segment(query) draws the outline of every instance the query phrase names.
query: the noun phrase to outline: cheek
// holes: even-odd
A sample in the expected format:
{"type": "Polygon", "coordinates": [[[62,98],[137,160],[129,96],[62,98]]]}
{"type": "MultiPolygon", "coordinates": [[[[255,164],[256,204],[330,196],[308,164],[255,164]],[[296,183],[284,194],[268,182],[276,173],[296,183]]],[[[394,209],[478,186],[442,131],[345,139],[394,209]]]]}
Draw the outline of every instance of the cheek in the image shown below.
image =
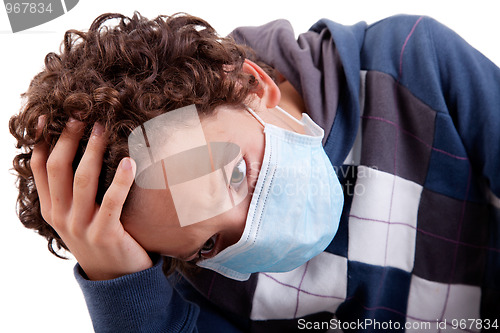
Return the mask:
{"type": "Polygon", "coordinates": [[[250,196],[252,196],[254,192],[258,178],[259,174],[262,164],[260,161],[253,161],[255,162],[251,162],[248,168],[247,177],[248,191],[250,196]]]}
{"type": "Polygon", "coordinates": [[[243,233],[245,227],[248,210],[252,195],[248,194],[245,199],[230,211],[225,214],[223,221],[224,226],[222,227],[223,231],[221,233],[223,236],[223,246],[226,247],[232,245],[238,241],[241,237],[243,233]]]}
{"type": "Polygon", "coordinates": [[[265,150],[265,143],[264,136],[263,134],[259,136],[254,136],[254,140],[249,142],[245,148],[246,152],[247,174],[248,190],[250,194],[253,194],[255,187],[261,168],[265,150]]]}
{"type": "Polygon", "coordinates": [[[134,197],[121,220],[124,228],[136,241],[148,251],[155,252],[159,252],[159,250],[169,239],[169,238],[179,226],[179,223],[175,212],[172,208],[171,197],[167,190],[147,190],[137,187],[134,190],[134,197]]]}

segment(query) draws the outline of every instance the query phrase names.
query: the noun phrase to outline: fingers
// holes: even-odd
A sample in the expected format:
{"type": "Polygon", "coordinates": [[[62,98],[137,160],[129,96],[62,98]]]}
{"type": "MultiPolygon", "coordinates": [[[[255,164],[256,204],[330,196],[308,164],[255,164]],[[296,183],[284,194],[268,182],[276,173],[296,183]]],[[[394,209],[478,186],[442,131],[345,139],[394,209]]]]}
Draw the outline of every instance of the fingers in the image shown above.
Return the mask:
{"type": "MultiPolygon", "coordinates": [[[[84,123],[73,120],[68,123],[51,152],[47,143],[42,141],[34,147],[31,162],[33,172],[42,208],[42,217],[59,231],[69,230],[76,233],[80,229],[85,229],[97,216],[97,224],[102,221],[101,225],[95,228],[117,227],[111,221],[115,221],[119,224],[122,209],[134,179],[136,166],[133,160],[126,158],[121,161],[114,178],[104,197],[100,209],[96,208],[95,200],[104,153],[107,143],[102,125],[96,123],[84,153],[75,174],[73,170],[73,162],[83,133],[84,123]]],[[[42,131],[43,125],[39,125],[38,131],[42,131]]]]}
{"type": "Polygon", "coordinates": [[[103,126],[96,122],[90,137],[84,154],[79,164],[74,177],[73,190],[73,214],[84,221],[89,221],[94,213],[95,201],[98,186],[99,176],[101,169],[103,157],[107,142],[103,126]]]}
{"type": "Polygon", "coordinates": [[[72,199],[73,177],[73,169],[72,165],[83,131],[84,123],[71,119],[67,124],[48,158],[46,166],[50,194],[52,219],[56,216],[63,220],[71,208],[72,199]]]}
{"type": "MultiPolygon", "coordinates": [[[[41,140],[33,149],[30,164],[33,174],[38,195],[40,202],[42,216],[46,221],[50,223],[50,217],[51,204],[49,188],[46,165],[49,154],[49,146],[45,140],[41,140]]],[[[45,118],[40,115],[38,122],[36,137],[39,138],[45,125],[45,118]]]]}
{"type": "MultiPolygon", "coordinates": [[[[98,215],[98,221],[116,221],[118,224],[122,210],[124,204],[134,180],[136,168],[135,162],[130,158],[124,158],[117,169],[114,179],[104,196],[98,215]]],[[[115,227],[108,223],[105,225],[101,225],[101,227],[115,227]]]]}

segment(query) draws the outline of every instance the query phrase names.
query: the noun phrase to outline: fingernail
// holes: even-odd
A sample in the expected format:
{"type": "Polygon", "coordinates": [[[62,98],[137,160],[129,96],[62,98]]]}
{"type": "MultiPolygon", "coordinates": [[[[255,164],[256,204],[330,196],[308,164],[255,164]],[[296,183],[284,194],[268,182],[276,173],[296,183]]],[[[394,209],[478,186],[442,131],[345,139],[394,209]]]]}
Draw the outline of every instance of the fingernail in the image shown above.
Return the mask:
{"type": "Polygon", "coordinates": [[[130,170],[132,168],[132,164],[129,158],[124,158],[121,163],[121,167],[125,170],[130,170]]]}
{"type": "Polygon", "coordinates": [[[75,129],[78,123],[78,122],[75,118],[71,117],[70,117],[67,122],[66,126],[70,129],[75,129]]]}
{"type": "Polygon", "coordinates": [[[37,128],[38,129],[40,129],[44,127],[45,123],[45,115],[42,115],[38,117],[37,128]]]}
{"type": "Polygon", "coordinates": [[[93,129],[92,134],[95,136],[100,136],[102,135],[104,131],[104,127],[100,124],[99,123],[95,123],[93,129]]]}

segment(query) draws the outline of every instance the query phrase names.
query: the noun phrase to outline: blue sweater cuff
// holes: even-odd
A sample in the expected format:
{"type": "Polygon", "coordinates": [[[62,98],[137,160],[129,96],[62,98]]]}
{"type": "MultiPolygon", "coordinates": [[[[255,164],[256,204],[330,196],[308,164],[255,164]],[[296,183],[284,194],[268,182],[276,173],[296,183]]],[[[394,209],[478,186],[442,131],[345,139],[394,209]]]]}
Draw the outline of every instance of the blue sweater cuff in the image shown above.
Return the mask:
{"type": "Polygon", "coordinates": [[[92,321],[96,332],[193,332],[198,312],[198,307],[186,301],[172,289],[162,270],[163,259],[159,258],[153,267],[146,270],[120,277],[116,279],[101,281],[93,281],[86,279],[84,272],[78,264],[74,268],[75,277],[83,292],[92,321]]]}

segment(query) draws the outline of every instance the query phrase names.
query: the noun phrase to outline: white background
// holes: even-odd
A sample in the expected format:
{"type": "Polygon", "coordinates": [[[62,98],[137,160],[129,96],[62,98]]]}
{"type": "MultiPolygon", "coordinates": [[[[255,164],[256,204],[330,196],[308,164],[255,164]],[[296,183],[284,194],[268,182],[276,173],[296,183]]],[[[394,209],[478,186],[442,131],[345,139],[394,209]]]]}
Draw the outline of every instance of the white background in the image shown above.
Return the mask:
{"type": "Polygon", "coordinates": [[[71,272],[76,261],[57,259],[48,252],[46,241],[32,231],[24,228],[17,219],[15,211],[16,190],[14,184],[15,179],[10,170],[15,152],[14,141],[8,131],[8,119],[20,109],[21,101],[19,95],[26,90],[31,79],[41,68],[46,53],[58,50],[64,31],[71,28],[86,29],[95,17],[105,12],[119,12],[130,16],[135,9],[151,19],[159,14],[171,14],[182,11],[204,18],[216,28],[221,35],[225,35],[238,25],[259,25],[278,18],[288,19],[294,27],[297,34],[306,30],[320,18],[325,17],[344,24],[353,24],[359,21],[374,22],[389,15],[402,13],[430,15],[453,29],[497,64],[500,65],[500,49],[498,19],[498,1],[442,1],[438,0],[400,1],[349,0],[345,1],[274,1],[270,0],[236,1],[179,0],[167,1],[80,0],[79,4],[65,15],[43,25],[15,34],[11,33],[6,13],[0,8],[0,101],[1,105],[0,120],[0,188],[2,192],[0,230],[1,234],[0,309],[0,332],[75,332],[93,332],[82,294],[71,272]]]}

